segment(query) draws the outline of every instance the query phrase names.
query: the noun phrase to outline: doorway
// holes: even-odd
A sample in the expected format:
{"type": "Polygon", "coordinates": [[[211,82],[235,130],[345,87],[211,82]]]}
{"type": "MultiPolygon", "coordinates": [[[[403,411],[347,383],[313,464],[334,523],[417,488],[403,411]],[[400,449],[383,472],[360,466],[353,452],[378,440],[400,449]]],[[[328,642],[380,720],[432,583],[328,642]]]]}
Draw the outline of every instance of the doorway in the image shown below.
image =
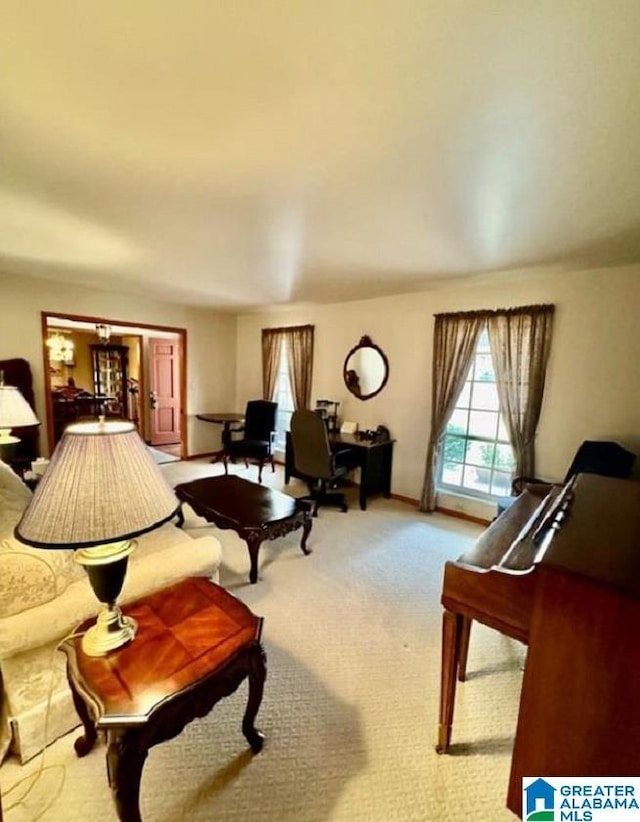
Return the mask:
{"type": "Polygon", "coordinates": [[[67,424],[75,420],[95,418],[99,415],[129,420],[135,424],[146,443],[181,459],[186,455],[186,329],[134,323],[106,318],[41,312],[49,450],[51,454],[67,424]]]}
{"type": "Polygon", "coordinates": [[[149,338],[149,400],[150,404],[149,427],[149,444],[161,448],[175,447],[180,441],[181,397],[180,374],[181,348],[179,339],[165,338],[149,338]]]}

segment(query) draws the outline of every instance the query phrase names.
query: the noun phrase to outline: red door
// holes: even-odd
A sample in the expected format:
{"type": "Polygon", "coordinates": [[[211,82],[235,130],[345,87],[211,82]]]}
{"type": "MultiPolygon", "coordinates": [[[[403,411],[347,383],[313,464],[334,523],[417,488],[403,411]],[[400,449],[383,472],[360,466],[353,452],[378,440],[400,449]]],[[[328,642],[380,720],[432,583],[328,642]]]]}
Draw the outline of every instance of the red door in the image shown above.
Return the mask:
{"type": "Polygon", "coordinates": [[[151,338],[149,342],[150,350],[150,370],[151,374],[150,387],[150,445],[165,445],[181,442],[180,415],[181,408],[180,385],[180,345],[178,340],[151,338]]]}

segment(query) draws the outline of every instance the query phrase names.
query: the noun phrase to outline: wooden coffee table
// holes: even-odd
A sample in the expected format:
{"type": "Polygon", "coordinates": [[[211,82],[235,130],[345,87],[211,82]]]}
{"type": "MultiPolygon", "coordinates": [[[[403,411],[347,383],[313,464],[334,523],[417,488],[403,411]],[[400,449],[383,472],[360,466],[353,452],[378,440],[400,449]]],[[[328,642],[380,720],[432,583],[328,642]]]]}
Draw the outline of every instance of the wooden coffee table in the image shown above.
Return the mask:
{"type": "MultiPolygon", "coordinates": [[[[258,577],[258,554],[262,542],[280,537],[300,527],[303,531],[300,546],[305,556],[312,552],[305,545],[312,526],[309,504],[275,490],[232,475],[205,478],[177,485],[174,490],[179,500],[190,505],[196,513],[223,529],[233,529],[247,544],[251,561],[250,582],[256,584],[258,577]]],[[[178,525],[183,525],[184,518],[181,509],[178,516],[178,525]]]]}
{"type": "MultiPolygon", "coordinates": [[[[124,610],[138,622],[138,632],[131,643],[103,657],[89,657],[83,653],[79,635],[64,641],[60,647],[67,657],[67,674],[77,712],[84,726],[84,735],[77,739],[74,746],[78,756],[84,756],[93,748],[99,730],[107,733],[107,773],[119,819],[123,822],[140,822],[139,789],[143,765],[150,748],[179,734],[189,722],[208,713],[220,699],[233,693],[246,677],[249,682],[248,700],[241,728],[254,753],[261,751],[264,736],[253,725],[261,702],[266,672],[266,658],[260,642],[262,619],[254,615],[244,604],[220,587],[203,578],[190,578],[130,604],[124,610]]],[[[88,620],[78,631],[86,629],[94,620],[88,620]]]]}

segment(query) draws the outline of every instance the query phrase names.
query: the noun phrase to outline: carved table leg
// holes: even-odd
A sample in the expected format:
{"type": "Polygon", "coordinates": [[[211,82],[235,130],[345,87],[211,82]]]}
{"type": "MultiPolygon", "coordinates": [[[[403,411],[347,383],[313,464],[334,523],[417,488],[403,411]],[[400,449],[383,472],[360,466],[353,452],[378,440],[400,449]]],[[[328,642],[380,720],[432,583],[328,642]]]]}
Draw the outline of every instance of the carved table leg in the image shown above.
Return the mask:
{"type": "Polygon", "coordinates": [[[107,764],[108,778],[117,812],[120,822],[141,822],[139,806],[139,794],[142,771],[148,752],[135,733],[110,731],[108,735],[107,764]]]}
{"type": "Polygon", "coordinates": [[[262,534],[257,533],[250,533],[245,538],[248,547],[250,558],[251,567],[250,572],[250,582],[253,584],[257,583],[258,577],[258,558],[259,550],[263,540],[262,534]]]}
{"type": "Polygon", "coordinates": [[[97,738],[97,734],[94,723],[90,715],[85,702],[78,694],[72,682],[69,680],[70,687],[75,708],[83,726],[84,734],[76,739],[74,743],[74,748],[78,757],[83,757],[89,753],[93,747],[97,738]]]}
{"type": "Polygon", "coordinates": [[[250,654],[250,668],[248,676],[249,690],[247,704],[242,724],[242,732],[249,743],[253,752],[257,754],[261,751],[264,741],[264,735],[255,728],[254,722],[261,704],[266,674],[266,655],[261,645],[257,644],[250,654]]]}
{"type": "Polygon", "coordinates": [[[439,753],[446,753],[449,749],[453,719],[456,685],[456,677],[460,655],[460,643],[462,631],[462,616],[445,610],[443,614],[442,631],[441,691],[440,696],[440,709],[438,743],[435,750],[439,753]]]}
{"type": "Polygon", "coordinates": [[[306,546],[307,539],[311,531],[312,527],[313,521],[308,511],[304,513],[303,530],[300,547],[304,554],[307,555],[311,553],[311,549],[308,549],[306,546]]]}

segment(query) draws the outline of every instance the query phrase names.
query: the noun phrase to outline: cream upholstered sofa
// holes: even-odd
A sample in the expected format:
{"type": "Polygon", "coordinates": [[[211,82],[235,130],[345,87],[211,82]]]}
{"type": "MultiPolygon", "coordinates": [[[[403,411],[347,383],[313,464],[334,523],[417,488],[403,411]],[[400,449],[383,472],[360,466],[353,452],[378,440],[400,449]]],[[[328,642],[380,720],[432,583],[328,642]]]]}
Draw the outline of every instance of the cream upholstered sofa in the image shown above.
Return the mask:
{"type": "MultiPolygon", "coordinates": [[[[13,530],[32,494],[8,465],[0,461],[0,670],[2,690],[0,721],[0,762],[10,749],[24,762],[35,755],[47,744],[79,724],[66,680],[63,654],[55,648],[83,620],[96,614],[100,606],[91,589],[83,568],[74,561],[72,551],[33,549],[19,543],[13,536],[13,530]]],[[[222,546],[209,527],[183,531],[170,522],[139,538],[130,560],[120,601],[121,605],[188,576],[205,576],[217,581],[222,546]]]]}

